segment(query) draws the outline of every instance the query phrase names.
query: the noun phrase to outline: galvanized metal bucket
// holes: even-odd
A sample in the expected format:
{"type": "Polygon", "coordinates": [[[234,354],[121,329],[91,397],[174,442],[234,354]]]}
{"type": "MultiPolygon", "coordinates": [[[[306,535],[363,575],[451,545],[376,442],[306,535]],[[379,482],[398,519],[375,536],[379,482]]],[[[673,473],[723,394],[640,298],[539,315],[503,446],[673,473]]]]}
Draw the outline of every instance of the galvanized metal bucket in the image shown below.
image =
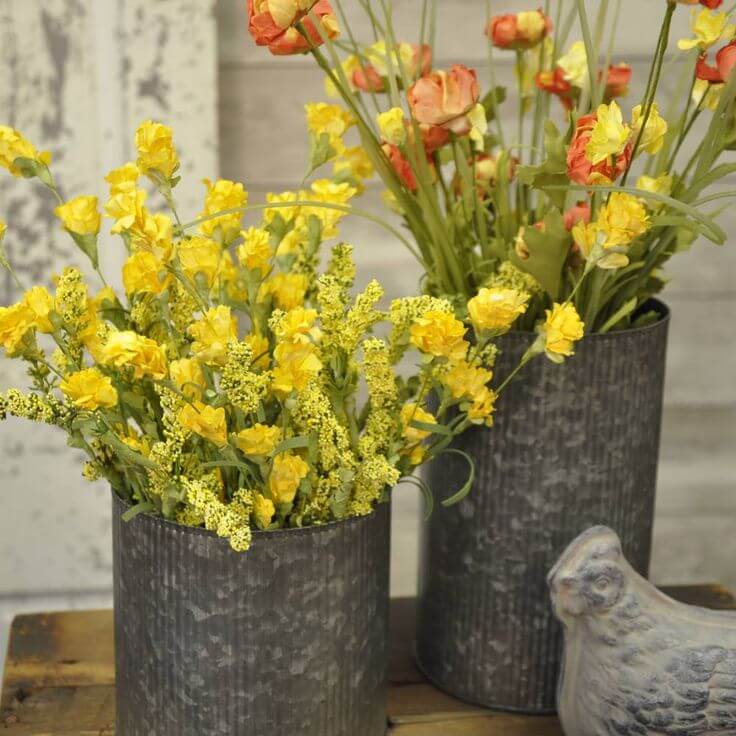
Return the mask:
{"type": "Polygon", "coordinates": [[[125,503],[113,494],[113,521],[117,718],[117,736],[384,736],[387,728],[386,685],[390,536],[390,507],[386,503],[370,516],[317,527],[254,534],[254,543],[247,553],[232,552],[227,541],[205,531],[181,526],[146,514],[124,523],[125,503]]]}
{"type": "MultiPolygon", "coordinates": [[[[662,318],[649,327],[586,337],[562,367],[543,359],[533,361],[500,399],[494,428],[470,430],[455,445],[473,456],[478,478],[468,498],[456,506],[437,510],[422,532],[418,615],[417,656],[420,667],[436,685],[459,698],[489,707],[531,713],[553,712],[561,652],[561,628],[552,615],[545,576],[570,541],[591,525],[605,524],[621,535],[626,556],[641,574],[648,574],[655,498],[669,314],[665,305],[653,303],[662,318]]],[[[435,493],[448,493],[462,484],[468,467],[450,455],[428,468],[427,479],[435,493]]],[[[504,337],[496,375],[506,376],[530,343],[531,336],[517,332],[504,337]]]]}

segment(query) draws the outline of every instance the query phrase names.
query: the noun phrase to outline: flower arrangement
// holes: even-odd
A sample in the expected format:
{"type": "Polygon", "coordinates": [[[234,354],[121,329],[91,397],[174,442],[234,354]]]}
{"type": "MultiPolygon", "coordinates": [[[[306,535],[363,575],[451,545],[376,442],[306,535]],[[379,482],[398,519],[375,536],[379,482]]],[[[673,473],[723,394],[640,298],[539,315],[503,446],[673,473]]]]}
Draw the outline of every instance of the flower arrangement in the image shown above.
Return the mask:
{"type": "MultiPolygon", "coordinates": [[[[369,513],[398,481],[438,454],[459,451],[448,447],[454,436],[473,424],[490,425],[500,387],[492,388],[495,341],[527,307],[531,295],[522,289],[488,288],[467,304],[468,324],[458,319],[450,301],[429,295],[395,300],[385,312],[378,308],[384,292],[375,280],[353,297],[355,270],[349,245],[336,243],[324,272],[320,268],[320,245],[338,236],[338,225],[357,190],[347,182],[316,181],[308,191],[271,194],[264,205],[250,205],[242,183],[208,180],[203,213],[190,223],[181,222],[174,198],[179,163],[170,128],[148,120],[136,132],[137,159],[107,174],[111,197],[103,208],[128,255],[122,270],[123,295],[118,295],[99,270],[97,242],[102,220],[96,196],[62,197],[51,174],[49,154],[40,153],[15,129],[0,126],[0,164],[13,175],[39,179],[59,200],[54,214],[88,259],[102,284],[93,292],[79,268],[70,266],[54,279],[54,289],[22,286],[2,245],[7,228],[0,222],[0,264],[11,272],[24,295],[18,303],[0,309],[0,343],[9,357],[26,361],[32,389],[26,393],[15,388],[0,394],[0,419],[11,415],[58,426],[68,434],[70,445],[86,452],[85,478],[106,480],[131,506],[128,517],[144,511],[217,532],[237,550],[248,549],[253,531],[318,524],[369,513]],[[395,366],[412,350],[418,366],[410,377],[400,377],[395,366]],[[171,212],[149,211],[146,178],[171,212]],[[243,230],[243,212],[261,211],[263,222],[243,230]],[[439,398],[434,414],[426,408],[430,391],[439,398]]],[[[583,332],[570,303],[555,306],[525,360],[544,352],[556,360],[565,359],[583,332]]],[[[443,503],[460,500],[472,484],[472,460],[468,481],[443,503]]],[[[433,496],[420,479],[411,478],[429,497],[433,496]]]]}
{"type": "Polygon", "coordinates": [[[705,190],[736,170],[734,163],[721,162],[723,154],[736,148],[736,42],[732,11],[721,10],[722,0],[678,0],[691,7],[693,36],[679,41],[680,54],[667,59],[676,0],[660,0],[664,15],[644,97],[631,107],[619,101],[628,94],[632,68],[612,58],[619,14],[609,0],[599,0],[595,19],[588,17],[584,1],[545,3],[546,8],[486,18],[491,88],[482,93],[475,70],[457,64],[448,69],[433,68],[436,0],[422,0],[418,43],[406,43],[396,36],[390,0],[359,3],[375,35],[372,44],[357,41],[341,0],[334,0],[335,12],[328,2],[249,0],[250,31],[256,42],[279,54],[310,53],[326,75],[327,93],[345,104],[319,103],[306,106],[311,145],[311,172],[332,162],[334,180],[358,185],[376,171],[386,186],[385,199],[414,237],[404,242],[426,272],[425,293],[453,300],[461,318],[464,304],[489,284],[517,284],[522,275],[535,283],[532,300],[514,326],[527,330],[555,303],[571,301],[584,321],[586,332],[605,332],[641,324],[654,317],[643,305],[665,285],[662,268],[671,256],[688,248],[699,234],[720,245],[727,236],[703,206],[734,193],[703,194],[705,190]],[[498,54],[514,58],[518,90],[512,95],[495,83],[498,54]],[[658,92],[664,68],[669,76],[680,75],[684,95],[661,110],[658,92]],[[499,110],[513,100],[518,104],[518,129],[505,131],[499,110]],[[696,121],[710,118],[693,156],[684,156],[685,144],[697,131],[696,121]],[[347,146],[344,134],[356,128],[361,146],[347,146]],[[576,20],[583,39],[569,40],[576,20]]]}

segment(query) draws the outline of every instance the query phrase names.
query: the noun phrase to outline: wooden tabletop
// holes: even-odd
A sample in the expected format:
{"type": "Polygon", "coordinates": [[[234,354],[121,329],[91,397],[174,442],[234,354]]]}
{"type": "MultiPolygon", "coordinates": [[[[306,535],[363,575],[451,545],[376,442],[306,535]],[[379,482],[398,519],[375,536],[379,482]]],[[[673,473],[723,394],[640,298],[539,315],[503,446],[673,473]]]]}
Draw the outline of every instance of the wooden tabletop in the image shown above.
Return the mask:
{"type": "MultiPolygon", "coordinates": [[[[0,704],[0,733],[4,736],[109,736],[114,733],[114,655],[111,611],[86,611],[17,616],[12,625],[0,704]]],[[[562,736],[556,717],[527,717],[488,711],[456,700],[431,686],[416,668],[411,653],[414,636],[414,599],[397,599],[392,602],[392,655],[390,663],[389,722],[391,736],[562,736]]],[[[736,600],[728,591],[716,585],[667,589],[668,593],[683,601],[712,608],[736,609],[736,600]]]]}

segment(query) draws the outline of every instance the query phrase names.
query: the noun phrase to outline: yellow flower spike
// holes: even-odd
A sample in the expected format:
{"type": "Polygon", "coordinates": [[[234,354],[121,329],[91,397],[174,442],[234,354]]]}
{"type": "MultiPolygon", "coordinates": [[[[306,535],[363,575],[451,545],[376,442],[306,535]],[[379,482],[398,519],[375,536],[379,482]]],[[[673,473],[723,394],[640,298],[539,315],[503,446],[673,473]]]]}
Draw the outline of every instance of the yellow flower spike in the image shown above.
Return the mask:
{"type": "Polygon", "coordinates": [[[137,251],[124,263],[122,274],[124,287],[128,295],[139,293],[161,294],[166,288],[170,279],[165,275],[161,278],[164,268],[163,263],[152,253],[145,251],[137,251]]]}
{"type": "Polygon", "coordinates": [[[412,402],[404,405],[401,410],[402,435],[406,440],[408,445],[413,445],[421,442],[431,435],[430,431],[417,428],[411,426],[411,422],[416,421],[424,424],[435,425],[437,422],[435,417],[417,404],[412,402]]]}
{"type": "Polygon", "coordinates": [[[465,357],[469,346],[464,337],[466,330],[465,326],[451,314],[441,311],[433,310],[426,313],[414,321],[410,329],[410,342],[423,353],[437,357],[443,357],[455,362],[465,357]]]}
{"type": "MultiPolygon", "coordinates": [[[[668,129],[667,121],[660,114],[657,104],[653,102],[646,125],[639,141],[638,151],[645,151],[651,155],[657,154],[661,149],[664,143],[664,139],[668,129]]],[[[644,120],[642,105],[638,105],[632,109],[632,127],[634,140],[638,139],[644,120]]]]}
{"type": "Polygon", "coordinates": [[[556,302],[551,310],[546,310],[546,321],[543,328],[545,341],[545,351],[548,358],[557,363],[562,363],[566,357],[574,356],[574,346],[584,335],[584,324],[580,318],[573,304],[569,303],[560,304],[556,302]]]}
{"type": "Polygon", "coordinates": [[[407,132],[404,120],[404,111],[398,107],[394,107],[387,111],[378,114],[377,119],[379,130],[384,141],[393,145],[401,146],[406,142],[407,136],[407,132]]]}
{"type": "Polygon", "coordinates": [[[41,333],[51,334],[55,331],[50,319],[50,315],[54,307],[54,301],[52,295],[45,288],[36,286],[27,291],[24,295],[23,302],[24,305],[32,317],[33,324],[41,333]]]}
{"type": "Polygon", "coordinates": [[[581,89],[586,89],[589,85],[589,73],[585,45],[583,41],[577,41],[572,44],[567,53],[557,60],[557,65],[563,72],[564,79],[574,86],[581,89]]]}
{"type": "Polygon", "coordinates": [[[275,514],[275,507],[273,502],[269,499],[260,494],[255,493],[252,514],[258,528],[265,531],[270,525],[275,514]]]}
{"type": "Polygon", "coordinates": [[[601,104],[597,110],[597,119],[585,149],[586,158],[595,165],[605,160],[611,156],[617,156],[623,153],[631,135],[631,129],[624,124],[621,110],[616,102],[612,101],[609,105],[601,104]]]}
{"type": "Polygon", "coordinates": [[[177,255],[183,272],[190,280],[195,281],[198,274],[203,275],[209,287],[213,285],[218,274],[221,264],[222,247],[216,242],[208,238],[198,236],[180,241],[177,246],[177,255]]]}
{"type": "MultiPolygon", "coordinates": [[[[207,217],[226,210],[243,208],[247,206],[248,200],[248,194],[242,184],[228,180],[219,180],[214,183],[205,178],[204,182],[207,188],[204,210],[199,217],[207,217]]],[[[239,235],[241,226],[242,212],[239,212],[215,218],[201,223],[199,227],[200,231],[203,235],[221,240],[223,244],[228,245],[234,241],[239,235]]]]}
{"type": "Polygon", "coordinates": [[[250,227],[248,230],[240,232],[244,242],[237,248],[237,253],[239,261],[242,267],[251,270],[259,269],[263,275],[268,269],[269,264],[273,254],[273,250],[270,244],[270,235],[268,231],[260,228],[250,227]]]}
{"type": "Polygon", "coordinates": [[[189,327],[188,334],[193,338],[192,351],[197,358],[206,364],[219,365],[224,365],[227,357],[227,347],[229,343],[237,340],[237,322],[229,307],[220,305],[207,311],[201,319],[189,327]]]}
{"type": "Polygon", "coordinates": [[[157,172],[167,179],[171,179],[179,164],[178,155],[174,146],[172,129],[163,124],[149,120],[142,123],[138,128],[135,135],[135,143],[138,153],[137,166],[141,173],[146,174],[157,172]]]}
{"type": "Polygon", "coordinates": [[[172,361],[169,367],[169,374],[172,382],[180,392],[191,401],[201,398],[203,392],[207,385],[206,380],[201,365],[196,359],[188,358],[184,358],[178,360],[172,361]]]}
{"type": "Polygon", "coordinates": [[[290,453],[284,453],[277,456],[274,460],[269,479],[269,487],[275,503],[279,505],[292,503],[301,482],[309,472],[309,465],[301,458],[290,453]]]}
{"type": "Polygon", "coordinates": [[[691,28],[694,34],[694,38],[688,39],[681,39],[678,43],[678,47],[682,50],[687,50],[698,47],[702,52],[721,41],[731,40],[736,30],[736,26],[728,23],[729,15],[725,12],[712,12],[705,7],[699,12],[692,10],[691,28]]]}
{"type": "Polygon", "coordinates": [[[72,233],[79,235],[95,235],[100,231],[101,218],[98,208],[98,200],[96,196],[80,195],[62,205],[56,207],[54,212],[61,221],[63,228],[72,233]]]}
{"type": "Polygon", "coordinates": [[[47,152],[38,152],[32,144],[17,130],[8,126],[0,125],[0,166],[7,169],[13,176],[20,177],[24,175],[13,163],[19,158],[28,158],[47,167],[51,162],[51,154],[47,152]]]}
{"type": "Polygon", "coordinates": [[[109,185],[111,197],[124,192],[136,189],[138,180],[140,176],[140,172],[137,166],[134,162],[128,162],[122,166],[112,170],[105,176],[105,180],[109,185]]]}
{"type": "Polygon", "coordinates": [[[74,373],[68,376],[61,382],[60,387],[65,396],[78,408],[90,410],[95,410],[101,408],[114,408],[118,402],[118,394],[109,377],[105,376],[95,368],[91,368],[74,373]]]}
{"type": "Polygon", "coordinates": [[[526,312],[530,296],[526,293],[512,289],[495,287],[495,288],[481,288],[477,295],[468,302],[468,310],[472,323],[477,330],[500,334],[509,330],[516,319],[526,312]]]}
{"type": "Polygon", "coordinates": [[[257,423],[252,427],[245,429],[238,433],[236,440],[237,447],[247,456],[267,456],[271,454],[280,440],[282,431],[279,427],[270,426],[257,423]]]}
{"type": "Polygon", "coordinates": [[[185,429],[191,431],[218,446],[223,448],[227,443],[227,421],[225,408],[215,408],[196,400],[193,404],[187,403],[183,405],[177,417],[179,424],[185,429]]]}

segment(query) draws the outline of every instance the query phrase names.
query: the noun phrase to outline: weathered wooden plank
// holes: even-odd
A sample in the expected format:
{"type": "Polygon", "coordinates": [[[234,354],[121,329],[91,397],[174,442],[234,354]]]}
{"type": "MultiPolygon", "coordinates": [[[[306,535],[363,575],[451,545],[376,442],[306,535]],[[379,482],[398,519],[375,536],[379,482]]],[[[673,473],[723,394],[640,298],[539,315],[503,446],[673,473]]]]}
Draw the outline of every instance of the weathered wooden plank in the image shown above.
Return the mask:
{"type": "Polygon", "coordinates": [[[552,717],[527,717],[508,714],[494,713],[476,717],[449,719],[433,722],[416,722],[396,725],[390,729],[391,736],[562,736],[562,731],[557,719],[552,717]]]}

